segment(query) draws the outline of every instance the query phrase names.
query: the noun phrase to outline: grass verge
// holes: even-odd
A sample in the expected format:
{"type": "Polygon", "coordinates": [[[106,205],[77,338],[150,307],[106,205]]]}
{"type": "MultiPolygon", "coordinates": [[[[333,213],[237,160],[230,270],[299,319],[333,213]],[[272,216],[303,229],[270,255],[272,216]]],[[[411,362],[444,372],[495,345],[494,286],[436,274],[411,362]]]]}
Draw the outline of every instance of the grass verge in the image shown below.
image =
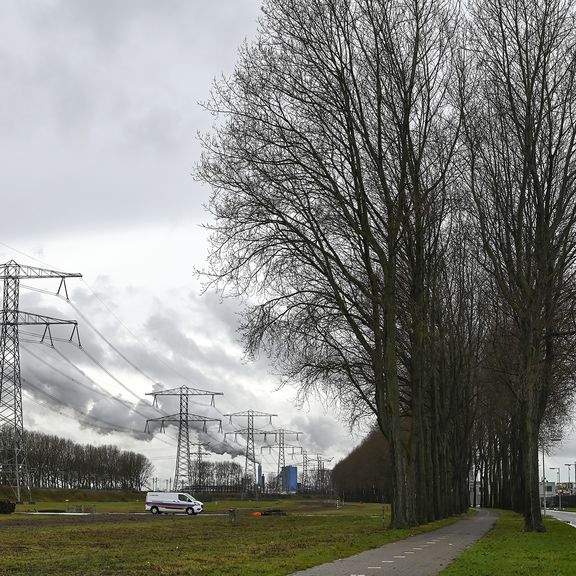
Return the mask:
{"type": "Polygon", "coordinates": [[[441,572],[442,576],[513,576],[536,574],[550,576],[573,576],[576,572],[576,529],[560,521],[550,518],[546,519],[547,533],[531,533],[523,531],[523,516],[507,511],[500,511],[500,516],[493,530],[475,545],[467,550],[448,567],[441,572]]]}
{"type": "MultiPolygon", "coordinates": [[[[82,517],[13,515],[0,521],[0,575],[75,575],[98,576],[122,574],[127,576],[151,574],[169,576],[240,576],[257,574],[263,576],[284,576],[298,570],[326,562],[445,525],[451,521],[436,522],[413,530],[389,530],[382,527],[381,505],[348,505],[337,511],[334,503],[295,502],[282,506],[289,509],[286,516],[252,516],[248,505],[241,511],[239,524],[231,524],[226,513],[220,516],[201,515],[196,517],[164,515],[91,515],[82,517]]],[[[275,507],[268,502],[260,508],[275,507]]],[[[232,501],[218,504],[231,507],[232,501]]]]}

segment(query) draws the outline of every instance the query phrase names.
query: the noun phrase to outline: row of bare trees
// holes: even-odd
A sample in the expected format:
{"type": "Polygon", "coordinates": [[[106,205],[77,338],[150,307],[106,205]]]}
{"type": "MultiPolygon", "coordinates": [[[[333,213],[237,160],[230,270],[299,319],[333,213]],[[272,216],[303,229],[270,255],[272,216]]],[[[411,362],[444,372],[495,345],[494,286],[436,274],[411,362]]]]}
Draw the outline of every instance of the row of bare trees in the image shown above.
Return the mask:
{"type": "Polygon", "coordinates": [[[572,396],[574,363],[572,355],[574,328],[573,320],[576,204],[575,200],[576,76],[574,10],[571,3],[563,0],[536,1],[491,1],[478,4],[474,16],[475,32],[468,43],[475,56],[470,58],[462,100],[469,179],[469,189],[482,257],[498,296],[491,320],[493,333],[488,340],[492,372],[501,374],[507,398],[505,418],[496,418],[499,434],[490,433],[496,463],[502,463],[499,475],[514,489],[500,499],[525,512],[527,528],[542,529],[538,483],[538,446],[542,439],[541,426],[548,410],[550,421],[562,414],[572,396]],[[503,342],[508,350],[502,354],[503,342]]]}
{"type": "Polygon", "coordinates": [[[219,117],[212,134],[205,137],[198,177],[212,186],[210,281],[225,293],[245,296],[248,304],[242,327],[248,353],[267,352],[288,382],[297,385],[302,397],[317,391],[337,403],[352,420],[374,416],[389,445],[392,474],[392,524],[401,528],[464,510],[468,505],[469,472],[480,454],[497,477],[514,480],[513,497],[501,501],[524,513],[527,530],[543,530],[538,499],[538,444],[544,418],[560,419],[572,394],[575,219],[576,64],[574,10],[569,0],[473,0],[465,6],[454,0],[269,0],[264,3],[258,40],[242,49],[233,77],[217,82],[207,108],[219,117]]]}
{"type": "Polygon", "coordinates": [[[198,493],[203,492],[212,492],[223,493],[242,492],[242,487],[244,480],[244,469],[239,463],[227,461],[213,462],[204,461],[192,462],[191,469],[192,484],[189,488],[193,491],[198,493]]]}
{"type": "MultiPolygon", "coordinates": [[[[37,432],[25,431],[24,435],[27,451],[27,458],[30,486],[38,488],[118,489],[139,491],[144,487],[152,472],[152,464],[145,456],[129,451],[123,451],[112,445],[95,446],[78,444],[73,441],[37,432]]],[[[10,429],[6,427],[0,429],[0,446],[11,446],[10,429]]],[[[4,477],[0,467],[0,484],[10,484],[11,476],[4,477]]]]}
{"type": "Polygon", "coordinates": [[[391,472],[388,447],[384,437],[379,429],[373,429],[361,443],[344,458],[335,465],[332,471],[333,484],[336,495],[344,500],[372,502],[391,502],[391,472]]]}

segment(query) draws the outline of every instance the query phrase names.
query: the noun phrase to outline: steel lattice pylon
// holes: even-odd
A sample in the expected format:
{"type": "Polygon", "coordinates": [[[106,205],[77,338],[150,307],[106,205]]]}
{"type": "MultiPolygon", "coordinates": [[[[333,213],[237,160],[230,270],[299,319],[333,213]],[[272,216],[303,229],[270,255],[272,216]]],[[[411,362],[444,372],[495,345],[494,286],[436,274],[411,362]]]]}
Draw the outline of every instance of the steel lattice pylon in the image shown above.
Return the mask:
{"type": "Polygon", "coordinates": [[[154,405],[157,405],[157,396],[179,396],[180,409],[178,414],[164,416],[147,420],[145,429],[149,431],[149,422],[160,422],[160,430],[164,431],[166,423],[178,422],[178,435],[175,474],[173,484],[173,490],[177,491],[181,485],[189,486],[193,485],[193,470],[191,457],[190,428],[190,422],[202,422],[203,432],[207,432],[207,422],[219,422],[221,431],[222,424],[220,419],[209,418],[189,413],[189,396],[212,396],[211,403],[214,407],[214,396],[224,393],[196,389],[183,386],[170,390],[148,393],[146,394],[154,396],[154,405]]]}
{"type": "Polygon", "coordinates": [[[192,477],[192,470],[190,454],[190,432],[189,427],[190,417],[188,408],[189,402],[188,395],[180,393],[180,415],[185,417],[179,418],[178,439],[174,485],[173,489],[178,491],[178,484],[181,479],[188,478],[188,486],[192,477]]]}
{"type": "Polygon", "coordinates": [[[246,493],[252,490],[257,494],[256,488],[259,483],[256,477],[255,435],[262,435],[266,438],[269,435],[276,437],[275,431],[258,430],[254,428],[254,417],[268,417],[271,425],[271,419],[278,414],[273,414],[255,411],[250,409],[244,412],[239,412],[231,414],[224,414],[229,418],[231,424],[234,417],[243,417],[247,418],[247,427],[233,432],[226,432],[225,437],[230,434],[246,436],[245,469],[243,488],[243,492],[246,493]]]}
{"type": "Polygon", "coordinates": [[[47,338],[52,342],[50,326],[56,324],[73,324],[73,330],[70,340],[77,334],[77,322],[52,318],[19,311],[19,297],[20,279],[56,278],[61,280],[57,295],[63,288],[66,299],[68,296],[65,281],[66,277],[81,277],[81,274],[60,272],[46,269],[21,265],[12,260],[0,266],[0,277],[3,281],[3,306],[1,315],[0,338],[0,428],[3,432],[0,447],[0,478],[15,488],[17,500],[21,501],[21,489],[23,481],[29,495],[29,477],[24,438],[19,341],[19,325],[37,325],[44,326],[42,341],[47,338]]]}
{"type": "Polygon", "coordinates": [[[283,472],[286,466],[285,455],[285,449],[288,448],[292,449],[292,457],[294,454],[294,450],[298,449],[302,450],[303,447],[287,445],[285,441],[286,436],[296,436],[296,441],[298,441],[300,436],[304,432],[295,431],[291,431],[280,428],[272,431],[276,436],[276,444],[267,446],[270,449],[277,449],[278,453],[277,476],[280,483],[280,491],[285,491],[287,487],[285,485],[285,477],[283,472]]]}
{"type": "Polygon", "coordinates": [[[309,488],[309,463],[308,452],[305,450],[302,451],[303,460],[301,480],[302,489],[305,493],[309,488]]]}
{"type": "Polygon", "coordinates": [[[194,491],[201,492],[204,487],[204,480],[205,476],[203,464],[203,457],[211,455],[209,454],[211,453],[203,451],[204,444],[198,443],[192,443],[191,447],[197,448],[197,452],[191,452],[191,456],[196,456],[195,466],[193,472],[194,483],[193,481],[194,491]]]}
{"type": "MultiPolygon", "coordinates": [[[[4,279],[2,319],[0,342],[0,428],[6,427],[8,437],[0,448],[0,464],[2,468],[2,475],[15,484],[18,501],[20,499],[20,489],[21,469],[26,485],[28,486],[28,475],[23,436],[23,415],[22,406],[18,322],[19,282],[17,273],[14,269],[14,277],[4,279]]],[[[13,268],[9,262],[7,273],[13,268]]]]}

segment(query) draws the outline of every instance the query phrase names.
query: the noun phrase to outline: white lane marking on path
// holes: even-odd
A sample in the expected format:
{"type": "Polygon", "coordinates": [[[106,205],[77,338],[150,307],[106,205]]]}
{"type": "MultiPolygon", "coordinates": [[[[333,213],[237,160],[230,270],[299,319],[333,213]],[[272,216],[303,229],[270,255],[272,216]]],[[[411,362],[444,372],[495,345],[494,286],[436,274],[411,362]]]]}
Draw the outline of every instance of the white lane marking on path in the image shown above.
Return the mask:
{"type": "Polygon", "coordinates": [[[420,551],[424,549],[420,547],[419,547],[413,547],[413,550],[417,550],[420,551]]]}
{"type": "Polygon", "coordinates": [[[403,554],[415,554],[415,552],[411,551],[407,551],[403,552],[403,554]]]}
{"type": "Polygon", "coordinates": [[[397,555],[393,557],[395,558],[399,558],[401,559],[406,557],[403,555],[397,555]]]}
{"type": "Polygon", "coordinates": [[[394,563],[394,560],[383,560],[382,563],[394,563]]]}

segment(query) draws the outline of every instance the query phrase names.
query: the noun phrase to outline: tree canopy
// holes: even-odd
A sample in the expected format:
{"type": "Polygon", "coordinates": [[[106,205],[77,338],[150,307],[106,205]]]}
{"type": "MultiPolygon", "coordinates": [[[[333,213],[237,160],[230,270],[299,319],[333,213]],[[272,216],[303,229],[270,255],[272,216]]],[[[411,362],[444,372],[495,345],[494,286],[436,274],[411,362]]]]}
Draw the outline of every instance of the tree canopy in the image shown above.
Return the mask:
{"type": "MultiPolygon", "coordinates": [[[[372,416],[388,442],[392,472],[392,524],[403,527],[461,511],[468,506],[469,473],[479,447],[479,401],[493,388],[511,396],[503,418],[515,432],[516,465],[523,500],[512,504],[525,513],[527,529],[542,529],[538,499],[538,440],[542,422],[571,360],[567,353],[573,334],[571,310],[574,226],[574,44],[573,10],[567,1],[489,0],[461,12],[459,3],[451,0],[266,0],[256,42],[243,46],[233,77],[217,82],[207,108],[219,117],[212,133],[203,139],[204,152],[197,174],[212,187],[210,281],[225,293],[246,296],[248,304],[241,328],[248,353],[268,352],[287,381],[297,386],[303,395],[318,391],[337,401],[352,420],[372,416]],[[495,336],[513,336],[518,357],[508,361],[509,377],[498,378],[488,342],[495,336]]],[[[489,430],[500,439],[498,426],[489,430]]]]}

